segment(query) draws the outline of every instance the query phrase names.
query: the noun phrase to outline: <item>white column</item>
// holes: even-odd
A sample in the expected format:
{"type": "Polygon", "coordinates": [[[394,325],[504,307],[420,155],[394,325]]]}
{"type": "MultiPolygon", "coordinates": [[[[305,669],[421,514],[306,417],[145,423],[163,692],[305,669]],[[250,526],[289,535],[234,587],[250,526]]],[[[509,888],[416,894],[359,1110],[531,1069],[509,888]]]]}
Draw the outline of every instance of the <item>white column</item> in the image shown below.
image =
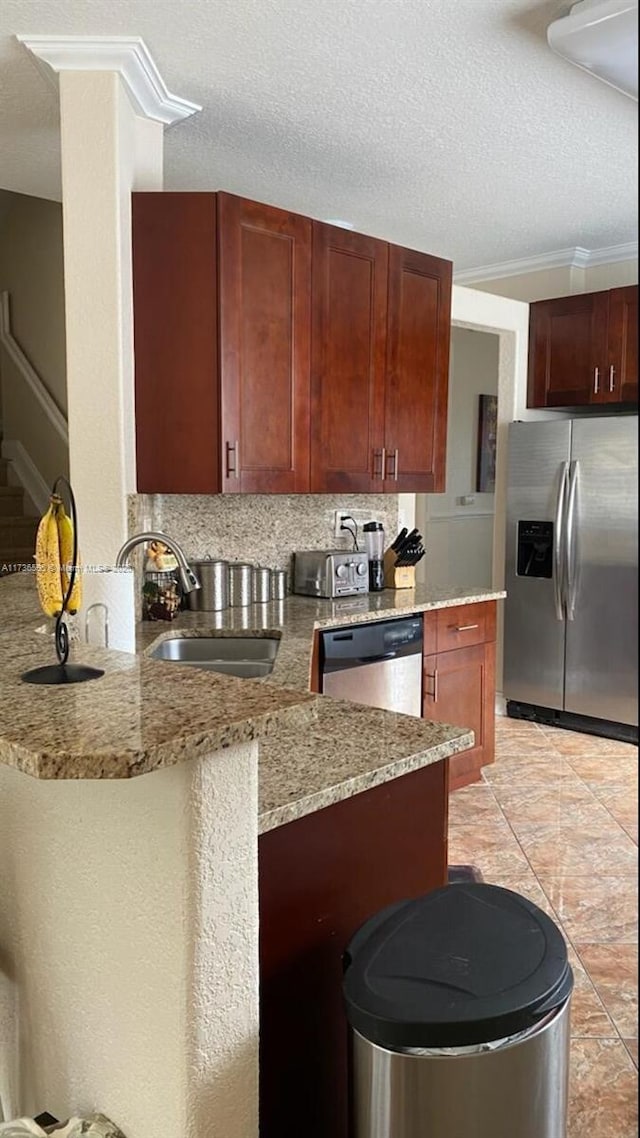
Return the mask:
{"type": "MultiPolygon", "coordinates": [[[[76,495],[83,556],[86,564],[113,564],[117,552],[127,535],[127,494],[135,491],[135,443],[131,247],[131,192],[135,184],[140,135],[133,109],[117,72],[67,72],[60,74],[61,138],[68,401],[71,481],[76,495]]],[[[161,190],[162,124],[147,122],[142,155],[150,175],[144,188],[161,190]]]]}
{"type": "Polygon", "coordinates": [[[180,121],[202,108],[169,92],[143,40],[133,36],[95,37],[21,35],[17,37],[33,55],[45,78],[60,87],[63,217],[70,473],[78,507],[80,542],[85,564],[112,564],[127,533],[127,494],[136,490],[131,250],[131,190],[162,190],[163,126],[180,121]]]}

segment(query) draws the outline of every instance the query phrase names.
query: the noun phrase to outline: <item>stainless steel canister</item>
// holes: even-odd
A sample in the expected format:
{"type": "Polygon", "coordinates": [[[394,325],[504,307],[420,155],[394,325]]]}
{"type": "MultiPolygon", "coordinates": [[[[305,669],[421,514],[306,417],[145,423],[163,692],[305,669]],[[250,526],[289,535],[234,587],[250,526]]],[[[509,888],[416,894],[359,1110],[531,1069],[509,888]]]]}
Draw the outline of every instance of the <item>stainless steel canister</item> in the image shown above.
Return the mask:
{"type": "Polygon", "coordinates": [[[241,606],[249,606],[252,602],[253,570],[253,566],[248,563],[237,562],[229,564],[229,604],[234,607],[241,606]]]}
{"type": "Polygon", "coordinates": [[[229,601],[229,567],[227,562],[222,560],[203,560],[191,563],[201,585],[200,590],[194,590],[188,594],[188,601],[190,609],[194,611],[219,611],[228,607],[229,601]]]}
{"type": "Polygon", "coordinates": [[[271,597],[275,600],[282,600],[286,597],[287,589],[287,571],[280,569],[272,570],[271,579],[271,597]]]}
{"type": "Polygon", "coordinates": [[[269,601],[271,593],[271,580],[272,572],[270,568],[255,567],[253,575],[253,600],[257,603],[265,603],[269,601]]]}

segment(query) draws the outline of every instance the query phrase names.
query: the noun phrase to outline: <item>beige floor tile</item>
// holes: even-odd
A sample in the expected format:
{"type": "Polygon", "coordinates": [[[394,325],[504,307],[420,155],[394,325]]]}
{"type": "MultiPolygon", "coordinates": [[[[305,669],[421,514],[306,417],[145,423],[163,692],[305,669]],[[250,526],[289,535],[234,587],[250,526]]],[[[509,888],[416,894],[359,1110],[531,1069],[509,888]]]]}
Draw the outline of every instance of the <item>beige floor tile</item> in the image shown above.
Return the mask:
{"type": "Polygon", "coordinates": [[[558,751],[568,756],[575,755],[623,756],[637,759],[637,749],[635,745],[593,735],[586,735],[569,731],[549,735],[558,751]]]}
{"type": "Polygon", "coordinates": [[[502,785],[500,789],[500,805],[509,822],[515,827],[519,824],[572,824],[606,825],[610,820],[610,816],[604,805],[597,800],[587,786],[580,780],[559,780],[548,785],[543,783],[523,788],[516,785],[502,785]]]}
{"type": "Polygon", "coordinates": [[[520,787],[524,787],[542,783],[546,785],[567,779],[577,784],[580,779],[566,761],[556,757],[553,761],[543,758],[533,760],[530,756],[498,756],[495,762],[482,768],[483,779],[493,788],[500,784],[510,784],[520,787]]]}
{"type": "Polygon", "coordinates": [[[636,876],[638,868],[638,848],[616,822],[600,826],[565,823],[560,825],[546,824],[514,826],[518,839],[535,875],[559,876],[563,875],[592,877],[607,873],[614,876],[629,875],[636,876]]]}
{"type": "Polygon", "coordinates": [[[623,826],[627,823],[638,824],[638,794],[630,793],[629,786],[623,787],[615,785],[592,783],[592,792],[618,822],[623,826]]]}
{"type": "Polygon", "coordinates": [[[578,944],[576,947],[580,958],[596,990],[606,1009],[612,1018],[617,1030],[622,1037],[631,1038],[638,1035],[638,945],[621,944],[609,945],[578,944]]]}
{"type": "Polygon", "coordinates": [[[624,1042],[627,1049],[637,1069],[638,1066],[638,1038],[634,1039],[625,1039],[624,1042]]]}
{"type": "Polygon", "coordinates": [[[508,874],[514,877],[529,871],[529,866],[512,832],[505,822],[499,826],[493,823],[490,827],[465,825],[450,828],[448,858],[450,864],[471,864],[480,869],[486,882],[495,883],[501,874],[508,874]]]}
{"type": "Polygon", "coordinates": [[[579,1038],[572,1041],[571,1052],[569,1120],[568,1138],[637,1138],[637,1075],[628,1052],[621,1040],[613,1039],[608,1040],[579,1038]]]}
{"type": "Polygon", "coordinates": [[[627,823],[626,821],[623,825],[623,828],[628,835],[637,847],[638,845],[638,823],[627,823]]]}
{"type": "Polygon", "coordinates": [[[616,785],[620,788],[632,790],[638,786],[638,764],[637,757],[633,758],[621,755],[597,754],[576,754],[564,756],[572,768],[586,783],[616,785]]]}
{"type": "Polygon", "coordinates": [[[534,735],[540,733],[542,727],[538,724],[530,721],[512,718],[507,716],[496,716],[495,724],[496,726],[496,733],[534,735]]]}
{"type": "Polygon", "coordinates": [[[571,1006],[571,1038],[594,1038],[609,1039],[615,1036],[616,1032],[612,1017],[579,957],[573,948],[569,947],[568,956],[574,977],[574,987],[571,1006]]]}
{"type": "Polygon", "coordinates": [[[536,736],[520,734],[504,733],[496,737],[495,749],[497,755],[504,754],[532,755],[543,754],[553,755],[557,757],[559,753],[549,738],[540,733],[536,736]]]}
{"type": "Polygon", "coordinates": [[[493,822],[500,824],[504,823],[504,816],[489,785],[478,783],[452,792],[449,797],[449,825],[472,824],[489,824],[493,822]]]}
{"type": "Polygon", "coordinates": [[[583,876],[550,876],[540,875],[540,882],[570,940],[574,943],[607,944],[638,944],[638,883],[631,877],[619,877],[611,875],[591,879],[583,876]]]}

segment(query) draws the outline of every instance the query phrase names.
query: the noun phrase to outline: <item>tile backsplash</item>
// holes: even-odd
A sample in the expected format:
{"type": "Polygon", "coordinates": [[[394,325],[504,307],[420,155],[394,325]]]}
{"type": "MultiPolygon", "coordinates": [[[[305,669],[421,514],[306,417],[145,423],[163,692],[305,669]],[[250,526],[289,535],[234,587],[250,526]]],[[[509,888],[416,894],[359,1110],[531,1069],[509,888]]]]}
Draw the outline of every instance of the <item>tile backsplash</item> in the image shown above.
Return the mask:
{"type": "Polygon", "coordinates": [[[382,522],[389,542],[397,534],[399,503],[396,495],[257,495],[233,494],[213,496],[143,495],[130,496],[130,526],[132,534],[148,527],[159,530],[176,539],[189,559],[219,558],[227,560],[247,560],[255,564],[290,570],[294,550],[314,549],[351,548],[351,539],[346,533],[340,538],[334,537],[334,512],[342,507],[348,512],[366,513],[369,519],[382,522]]]}

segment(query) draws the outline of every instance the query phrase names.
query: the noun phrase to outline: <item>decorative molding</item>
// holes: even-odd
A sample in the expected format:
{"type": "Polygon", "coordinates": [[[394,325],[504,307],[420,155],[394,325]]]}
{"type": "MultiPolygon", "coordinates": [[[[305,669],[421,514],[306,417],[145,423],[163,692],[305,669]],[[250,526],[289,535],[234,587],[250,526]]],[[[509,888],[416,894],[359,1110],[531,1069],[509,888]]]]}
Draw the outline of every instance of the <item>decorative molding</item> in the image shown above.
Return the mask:
{"type": "Polygon", "coordinates": [[[12,463],[14,472],[20,484],[41,516],[48,508],[51,489],[38,470],[30,456],[21,442],[17,440],[3,440],[1,446],[1,455],[12,463]]]}
{"type": "Polygon", "coordinates": [[[39,403],[49,421],[64,443],[68,448],[68,428],[67,421],[24,353],[18,342],[14,338],[11,331],[9,292],[5,291],[0,294],[0,343],[22,375],[28,387],[39,403]]]}
{"type": "Polygon", "coordinates": [[[567,248],[525,258],[454,272],[454,280],[456,284],[462,284],[493,280],[564,267],[586,269],[599,265],[638,259],[638,246],[637,241],[589,251],[582,247],[567,248]]]}
{"type": "Polygon", "coordinates": [[[202,110],[200,105],[170,93],[143,39],[136,36],[72,36],[16,35],[17,40],[31,52],[37,65],[49,82],[57,83],[56,74],[62,71],[102,71],[117,72],[121,77],[137,114],[170,126],[202,110]]]}

